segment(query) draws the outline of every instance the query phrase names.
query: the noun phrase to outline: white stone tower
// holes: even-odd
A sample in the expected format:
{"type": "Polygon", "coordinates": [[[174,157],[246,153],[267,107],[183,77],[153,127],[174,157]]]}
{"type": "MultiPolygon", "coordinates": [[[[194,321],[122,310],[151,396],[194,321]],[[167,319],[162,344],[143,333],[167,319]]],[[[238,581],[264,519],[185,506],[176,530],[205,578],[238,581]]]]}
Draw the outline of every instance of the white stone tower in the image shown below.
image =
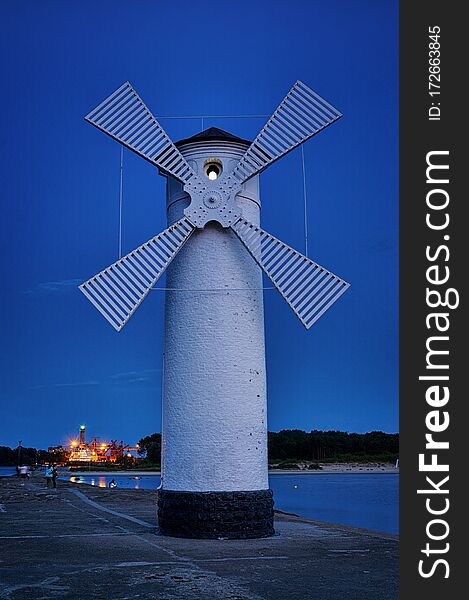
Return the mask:
{"type": "MultiPolygon", "coordinates": [[[[262,272],[233,231],[216,223],[210,223],[203,229],[194,233],[168,269],[166,298],[163,412],[162,488],[159,505],[160,528],[169,533],[200,536],[211,535],[268,534],[272,532],[273,505],[268,483],[266,385],[262,272]],[[240,506],[250,510],[250,519],[236,520],[240,506]]],[[[203,177],[211,169],[219,175],[234,168],[250,143],[213,128],[176,145],[196,173],[203,177]]],[[[241,188],[236,200],[248,220],[259,226],[260,208],[258,177],[253,177],[241,188]]],[[[168,226],[183,218],[190,199],[179,181],[169,176],[167,195],[168,226]]]]}
{"type": "Polygon", "coordinates": [[[158,503],[159,528],[164,535],[207,538],[226,537],[240,538],[265,536],[273,534],[273,501],[268,485],[266,387],[262,270],[308,330],[348,288],[349,284],[260,228],[260,205],[258,176],[265,168],[343,116],[337,110],[300,81],[296,82],[252,144],[214,127],[175,145],[129,83],[123,85],[86,116],[86,120],[156,166],[168,178],[167,195],[168,228],[81,285],[80,290],[116,330],[120,331],[167,268],[163,412],[162,483],[158,503]]]}

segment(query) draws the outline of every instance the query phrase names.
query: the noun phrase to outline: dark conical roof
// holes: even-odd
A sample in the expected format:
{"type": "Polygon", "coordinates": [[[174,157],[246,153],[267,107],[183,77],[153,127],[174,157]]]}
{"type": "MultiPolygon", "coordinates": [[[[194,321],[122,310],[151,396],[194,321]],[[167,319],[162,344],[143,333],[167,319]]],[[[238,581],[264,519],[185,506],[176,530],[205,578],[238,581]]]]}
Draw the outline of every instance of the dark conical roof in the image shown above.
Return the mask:
{"type": "Polygon", "coordinates": [[[251,142],[247,140],[241,138],[223,130],[215,127],[211,127],[189,138],[184,139],[176,142],[175,146],[180,146],[188,143],[206,141],[232,141],[245,144],[250,144],[251,142]]]}

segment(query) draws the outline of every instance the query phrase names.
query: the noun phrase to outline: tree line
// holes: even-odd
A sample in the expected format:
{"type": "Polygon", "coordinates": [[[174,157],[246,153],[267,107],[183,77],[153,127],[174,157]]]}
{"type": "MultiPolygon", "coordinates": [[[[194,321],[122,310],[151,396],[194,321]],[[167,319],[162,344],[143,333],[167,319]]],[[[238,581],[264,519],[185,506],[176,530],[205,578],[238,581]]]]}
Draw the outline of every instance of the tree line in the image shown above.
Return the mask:
{"type": "MultiPolygon", "coordinates": [[[[314,461],[325,462],[353,460],[383,460],[395,461],[399,452],[399,434],[390,434],[379,431],[375,431],[363,434],[342,432],[343,431],[323,431],[315,430],[308,432],[300,430],[284,430],[277,432],[268,432],[268,450],[269,462],[296,461],[314,461]]],[[[156,433],[142,438],[139,442],[140,454],[150,462],[159,465],[161,461],[161,434],[156,433]]]]}
{"type": "Polygon", "coordinates": [[[13,449],[6,446],[0,446],[0,465],[5,466],[13,466],[21,464],[30,466],[39,463],[47,462],[49,459],[49,453],[44,450],[38,450],[35,448],[18,446],[18,447],[13,449]]]}
{"type": "MultiPolygon", "coordinates": [[[[399,449],[399,434],[390,434],[378,431],[361,434],[338,431],[323,431],[315,430],[308,432],[300,430],[283,430],[268,433],[268,454],[270,463],[290,461],[343,462],[350,461],[371,460],[394,461],[398,457],[399,449]]],[[[19,462],[30,465],[46,462],[52,460],[47,451],[24,447],[13,449],[0,445],[0,465],[15,465],[19,462]]],[[[161,465],[161,433],[155,433],[139,440],[139,454],[142,462],[155,465],[161,465]]]]}
{"type": "Polygon", "coordinates": [[[280,460],[339,461],[347,457],[357,460],[361,457],[366,458],[376,458],[394,460],[398,457],[399,449],[399,434],[390,434],[379,431],[375,431],[362,434],[339,431],[325,431],[315,430],[308,432],[297,430],[282,430],[281,432],[268,432],[268,447],[269,461],[280,460]]]}

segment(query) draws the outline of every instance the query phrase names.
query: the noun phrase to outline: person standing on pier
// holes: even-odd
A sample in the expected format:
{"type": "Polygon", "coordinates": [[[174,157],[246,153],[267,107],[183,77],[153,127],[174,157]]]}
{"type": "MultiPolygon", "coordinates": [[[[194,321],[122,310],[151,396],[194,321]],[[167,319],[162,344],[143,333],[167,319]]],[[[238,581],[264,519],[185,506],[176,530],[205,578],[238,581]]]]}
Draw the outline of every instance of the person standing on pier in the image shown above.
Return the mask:
{"type": "Polygon", "coordinates": [[[52,465],[51,469],[52,483],[54,489],[58,488],[56,482],[58,473],[55,465],[52,465]]]}
{"type": "Polygon", "coordinates": [[[45,473],[46,483],[47,488],[50,488],[53,482],[53,474],[52,476],[53,470],[53,466],[51,465],[46,465],[45,469],[45,473]]]}

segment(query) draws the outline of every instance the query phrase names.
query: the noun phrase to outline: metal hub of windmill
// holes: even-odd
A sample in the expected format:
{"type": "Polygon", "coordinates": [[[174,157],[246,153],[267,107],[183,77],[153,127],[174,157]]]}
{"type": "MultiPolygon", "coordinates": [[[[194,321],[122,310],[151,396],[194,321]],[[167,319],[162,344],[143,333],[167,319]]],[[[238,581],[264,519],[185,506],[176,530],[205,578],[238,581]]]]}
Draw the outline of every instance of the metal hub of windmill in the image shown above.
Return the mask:
{"type": "Polygon", "coordinates": [[[306,328],[310,328],[316,321],[349,287],[348,283],[245,219],[236,202],[236,196],[245,182],[262,171],[274,162],[340,118],[342,114],[302,82],[297,81],[234,168],[228,172],[216,173],[217,162],[212,162],[213,171],[201,176],[195,172],[129,83],[124,84],[85,117],[87,121],[157,167],[164,173],[182,182],[185,191],[190,197],[190,205],[184,210],[185,217],[81,285],[80,290],[117,331],[121,330],[196,228],[203,229],[207,223],[215,221],[225,228],[230,227],[236,234],[306,328]]]}

